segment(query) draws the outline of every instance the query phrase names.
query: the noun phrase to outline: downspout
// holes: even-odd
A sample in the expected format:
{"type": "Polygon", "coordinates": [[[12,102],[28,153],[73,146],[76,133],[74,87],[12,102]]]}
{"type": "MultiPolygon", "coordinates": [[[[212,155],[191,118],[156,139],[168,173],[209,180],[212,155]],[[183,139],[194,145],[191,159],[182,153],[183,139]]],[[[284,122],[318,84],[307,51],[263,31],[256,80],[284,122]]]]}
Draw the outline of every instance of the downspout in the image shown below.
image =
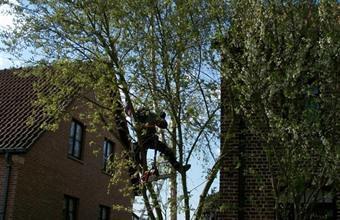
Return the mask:
{"type": "Polygon", "coordinates": [[[11,170],[12,166],[11,153],[7,152],[5,155],[6,165],[6,169],[4,177],[2,181],[3,181],[2,185],[4,186],[0,196],[0,220],[5,220],[6,216],[7,203],[8,197],[8,192],[10,180],[11,170]]]}
{"type": "Polygon", "coordinates": [[[240,132],[239,137],[239,161],[240,165],[238,171],[238,198],[238,220],[244,220],[245,218],[245,209],[244,211],[245,205],[245,178],[244,174],[245,166],[245,158],[244,160],[245,154],[245,134],[244,134],[246,126],[242,118],[240,120],[239,128],[240,132]]]}

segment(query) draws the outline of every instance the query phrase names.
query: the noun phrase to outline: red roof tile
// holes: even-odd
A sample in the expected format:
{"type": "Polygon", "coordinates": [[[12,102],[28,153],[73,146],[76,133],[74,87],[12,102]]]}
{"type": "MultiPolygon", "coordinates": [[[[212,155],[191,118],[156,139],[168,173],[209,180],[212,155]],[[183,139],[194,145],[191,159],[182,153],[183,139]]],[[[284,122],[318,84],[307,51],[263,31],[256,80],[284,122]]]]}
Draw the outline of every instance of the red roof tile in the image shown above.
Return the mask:
{"type": "Polygon", "coordinates": [[[43,116],[42,111],[36,107],[33,107],[32,103],[36,98],[36,93],[33,89],[33,83],[37,79],[33,77],[20,77],[15,75],[13,70],[0,70],[0,152],[13,150],[14,151],[25,151],[37,140],[44,131],[40,127],[42,123],[48,120],[47,118],[43,116]],[[34,109],[37,112],[33,125],[29,126],[27,122],[32,115],[34,109]]]}

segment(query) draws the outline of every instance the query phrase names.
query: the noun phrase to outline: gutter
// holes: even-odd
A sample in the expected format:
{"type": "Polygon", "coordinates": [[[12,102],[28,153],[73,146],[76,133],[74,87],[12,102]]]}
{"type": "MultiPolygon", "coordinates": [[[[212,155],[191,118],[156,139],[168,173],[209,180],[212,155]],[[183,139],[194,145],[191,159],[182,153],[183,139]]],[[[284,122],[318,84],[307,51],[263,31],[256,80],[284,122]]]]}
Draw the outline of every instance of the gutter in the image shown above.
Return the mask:
{"type": "Polygon", "coordinates": [[[18,154],[25,153],[28,151],[25,149],[0,149],[0,154],[4,154],[6,155],[7,153],[14,154],[18,154]]]}
{"type": "Polygon", "coordinates": [[[8,192],[10,180],[11,171],[12,169],[12,154],[9,152],[8,151],[5,155],[6,163],[6,169],[4,177],[2,181],[3,183],[3,188],[0,195],[0,220],[5,220],[6,216],[6,211],[7,207],[8,197],[9,192],[8,192]]]}

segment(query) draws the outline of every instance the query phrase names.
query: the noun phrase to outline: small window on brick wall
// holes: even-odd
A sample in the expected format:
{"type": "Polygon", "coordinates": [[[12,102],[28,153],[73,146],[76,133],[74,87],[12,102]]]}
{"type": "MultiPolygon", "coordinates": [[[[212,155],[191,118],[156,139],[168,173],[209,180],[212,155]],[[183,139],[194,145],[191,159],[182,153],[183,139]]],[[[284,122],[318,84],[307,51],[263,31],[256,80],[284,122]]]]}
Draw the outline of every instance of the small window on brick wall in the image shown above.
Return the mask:
{"type": "MultiPolygon", "coordinates": [[[[334,194],[329,187],[324,187],[328,189],[322,189],[320,193],[319,191],[318,197],[311,205],[310,209],[308,212],[309,216],[310,215],[308,219],[315,220],[333,220],[337,219],[337,212],[336,199],[334,194]]],[[[293,204],[289,204],[289,218],[287,219],[295,219],[294,215],[294,211],[293,204]]],[[[305,196],[301,200],[306,200],[310,199],[311,193],[306,192],[305,196]]]]}
{"type": "Polygon", "coordinates": [[[100,207],[99,220],[109,220],[110,218],[110,209],[109,207],[100,205],[100,207]]]}
{"type": "Polygon", "coordinates": [[[113,161],[114,153],[114,143],[111,141],[107,139],[105,139],[103,146],[103,167],[104,171],[107,171],[107,164],[108,166],[109,161],[113,161]]]}
{"type": "Polygon", "coordinates": [[[322,190],[324,191],[321,191],[313,208],[312,212],[311,219],[316,220],[320,219],[325,220],[330,220],[337,219],[337,210],[335,196],[332,191],[322,190]]]}
{"type": "Polygon", "coordinates": [[[81,159],[82,148],[83,140],[83,134],[84,126],[79,122],[75,120],[73,120],[71,124],[69,139],[69,144],[68,155],[74,157],[78,159],[81,159]]]}
{"type": "Polygon", "coordinates": [[[65,220],[77,220],[78,214],[78,205],[79,199],[69,196],[65,195],[64,197],[64,201],[63,214],[65,220]]]}

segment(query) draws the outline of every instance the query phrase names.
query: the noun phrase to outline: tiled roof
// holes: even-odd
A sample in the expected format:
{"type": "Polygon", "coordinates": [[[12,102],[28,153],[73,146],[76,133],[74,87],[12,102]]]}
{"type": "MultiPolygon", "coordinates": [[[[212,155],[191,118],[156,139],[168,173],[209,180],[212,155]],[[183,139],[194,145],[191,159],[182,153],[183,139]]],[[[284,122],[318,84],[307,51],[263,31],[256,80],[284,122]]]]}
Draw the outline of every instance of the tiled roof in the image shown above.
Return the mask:
{"type": "Polygon", "coordinates": [[[43,122],[48,120],[43,115],[41,109],[32,106],[32,102],[36,99],[36,93],[33,89],[33,83],[37,79],[33,77],[20,77],[14,74],[14,70],[0,70],[0,153],[6,151],[25,151],[37,140],[44,131],[40,127],[43,122]],[[27,121],[32,115],[33,111],[36,111],[33,125],[28,125],[27,121]]]}

